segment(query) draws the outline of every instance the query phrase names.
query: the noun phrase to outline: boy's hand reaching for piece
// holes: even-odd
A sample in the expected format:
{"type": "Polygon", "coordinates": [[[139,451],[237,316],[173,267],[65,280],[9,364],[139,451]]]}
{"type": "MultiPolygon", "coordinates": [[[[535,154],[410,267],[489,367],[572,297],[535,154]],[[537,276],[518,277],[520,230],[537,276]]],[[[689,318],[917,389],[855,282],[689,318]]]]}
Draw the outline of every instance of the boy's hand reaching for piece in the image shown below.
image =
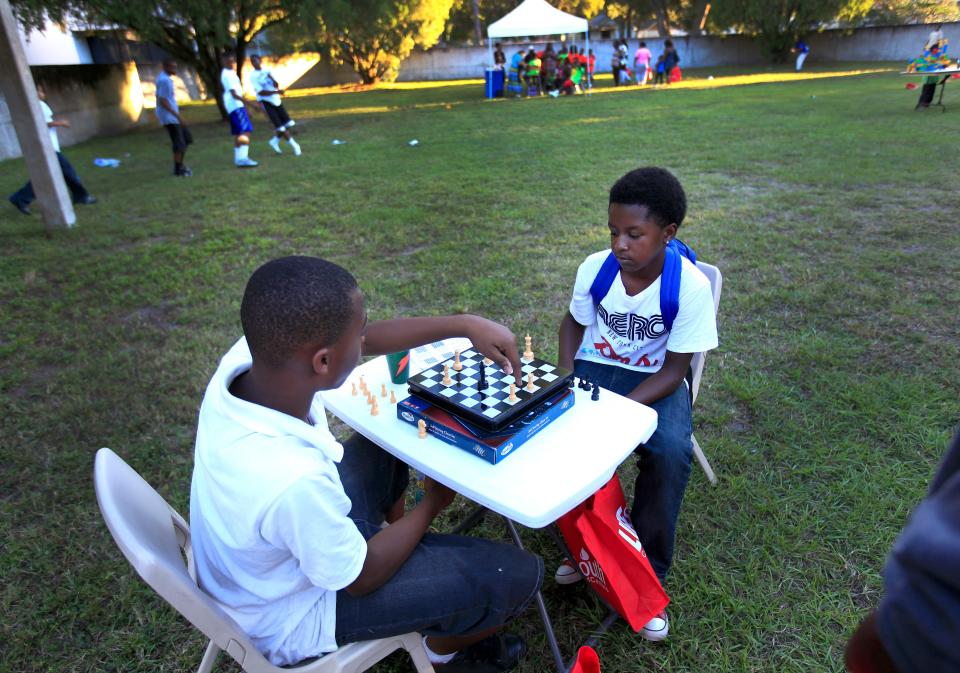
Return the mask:
{"type": "Polygon", "coordinates": [[[496,322],[477,316],[464,316],[468,319],[466,335],[481,353],[492,360],[507,374],[514,374],[518,385],[522,384],[520,359],[515,336],[510,329],[496,322]]]}

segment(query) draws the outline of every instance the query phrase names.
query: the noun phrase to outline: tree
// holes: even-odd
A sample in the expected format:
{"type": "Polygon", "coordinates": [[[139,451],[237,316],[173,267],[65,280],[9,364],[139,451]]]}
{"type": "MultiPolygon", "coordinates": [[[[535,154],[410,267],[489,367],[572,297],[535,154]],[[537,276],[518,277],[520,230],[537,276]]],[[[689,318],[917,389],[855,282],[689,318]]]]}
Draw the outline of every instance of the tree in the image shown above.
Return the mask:
{"type": "Polygon", "coordinates": [[[92,25],[110,25],[134,32],[139,40],[156,44],[182,63],[195,69],[208,94],[215,97],[222,116],[227,117],[222,102],[220,81],[221,55],[228,49],[236,50],[238,76],[242,73],[248,45],[262,30],[288,21],[293,17],[316,10],[318,0],[13,0],[15,12],[25,28],[42,28],[45,16],[63,23],[68,17],[83,20],[92,25]]]}
{"type": "Polygon", "coordinates": [[[711,19],[723,27],[731,27],[759,37],[770,55],[776,60],[783,60],[800,37],[817,28],[825,22],[836,21],[851,23],[863,18],[874,4],[872,0],[717,0],[711,14],[711,19]]]}
{"type": "Polygon", "coordinates": [[[366,84],[395,78],[401,62],[415,47],[428,48],[436,44],[442,34],[454,0],[335,0],[325,4],[321,19],[321,40],[330,46],[334,57],[350,65],[366,84]]]}

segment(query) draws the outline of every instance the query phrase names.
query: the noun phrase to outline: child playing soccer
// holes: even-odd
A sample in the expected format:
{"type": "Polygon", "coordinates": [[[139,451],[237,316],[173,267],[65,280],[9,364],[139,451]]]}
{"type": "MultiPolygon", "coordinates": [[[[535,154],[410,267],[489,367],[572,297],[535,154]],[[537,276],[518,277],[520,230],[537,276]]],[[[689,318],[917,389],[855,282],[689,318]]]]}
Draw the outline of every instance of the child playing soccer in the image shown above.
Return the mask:
{"type": "Polygon", "coordinates": [[[290,118],[281,101],[280,97],[283,92],[274,78],[270,70],[261,68],[261,58],[255,55],[250,58],[254,71],[251,76],[257,99],[260,103],[275,129],[275,136],[268,141],[271,147],[276,153],[281,154],[280,139],[283,138],[287,140],[295,156],[300,156],[302,152],[300,146],[291,134],[290,129],[295,125],[295,121],[290,118]]]}
{"type": "MultiPolygon", "coordinates": [[[[70,128],[69,121],[61,119],[55,120],[51,109],[46,101],[46,93],[42,84],[37,84],[36,89],[41,110],[48,129],[50,140],[61,168],[63,178],[70,193],[74,204],[90,205],[96,203],[97,199],[89,193],[82,183],[73,166],[62,153],[56,128],[70,128]]],[[[26,216],[32,214],[29,206],[36,198],[32,184],[29,180],[23,187],[8,198],[11,204],[26,216]]]]}
{"type": "Polygon", "coordinates": [[[427,478],[422,501],[404,514],[408,468],[365,438],[356,435],[341,446],[329,431],[320,392],[342,386],[362,354],[394,352],[455,335],[468,336],[477,348],[509,372],[521,372],[515,338],[507,328],[479,317],[466,315],[367,322],[363,296],[353,276],[333,263],[310,257],[288,257],[268,262],[252,274],[239,308],[244,335],[225,355],[208,386],[199,415],[191,493],[190,516],[198,582],[246,632],[265,657],[280,667],[335,650],[339,645],[416,631],[424,634],[425,649],[437,673],[506,671],[514,667],[526,649],[520,637],[498,633],[503,624],[518,615],[535,595],[542,581],[543,561],[517,547],[476,538],[427,533],[432,521],[455,498],[451,490],[427,478]]]}
{"type": "Polygon", "coordinates": [[[235,165],[241,168],[256,167],[259,163],[248,158],[250,139],[249,135],[254,130],[246,108],[248,103],[243,96],[242,84],[236,72],[236,56],[229,52],[224,55],[222,62],[224,66],[221,73],[221,83],[223,90],[223,102],[230,119],[231,132],[235,139],[234,144],[235,149],[234,156],[235,165]]]}
{"type": "MultiPolygon", "coordinates": [[[[676,523],[691,468],[692,445],[691,398],[685,379],[694,353],[714,349],[718,344],[713,300],[709,281],[691,261],[680,255],[679,309],[668,332],[660,302],[661,285],[668,245],[686,215],[686,196],[678,180],[666,169],[649,167],[633,170],[618,180],[610,190],[608,210],[610,249],[590,255],[579,267],[568,313],[562,319],[559,335],[559,364],[603,387],[652,407],[658,414],[658,427],[648,442],[637,447],[639,474],[636,478],[631,520],[653,568],[662,583],[665,579],[672,560],[676,523]],[[605,295],[596,304],[591,289],[604,262],[612,251],[620,269],[605,295]]],[[[663,640],[670,629],[665,611],[646,625],[640,634],[649,640],[663,640]]],[[[555,577],[563,585],[582,579],[573,566],[563,564],[555,577]]]]}

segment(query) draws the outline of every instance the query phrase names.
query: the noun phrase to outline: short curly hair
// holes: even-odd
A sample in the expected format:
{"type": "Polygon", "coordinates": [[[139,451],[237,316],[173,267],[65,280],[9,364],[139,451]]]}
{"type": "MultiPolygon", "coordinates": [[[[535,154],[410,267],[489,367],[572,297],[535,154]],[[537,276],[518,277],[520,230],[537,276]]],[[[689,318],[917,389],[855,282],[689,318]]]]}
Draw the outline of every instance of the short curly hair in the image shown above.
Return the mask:
{"type": "Polygon", "coordinates": [[[666,169],[658,167],[641,167],[627,173],[614,184],[609,193],[609,204],[615,204],[645,206],[652,217],[656,220],[661,228],[674,223],[679,227],[685,218],[687,205],[685,193],[678,179],[666,169]]]}
{"type": "Polygon", "coordinates": [[[339,265],[316,257],[290,256],[269,261],[254,271],[247,283],[241,304],[240,317],[249,348],[255,359],[276,366],[283,364],[303,345],[310,343],[326,346],[337,342],[348,329],[354,314],[353,293],[359,289],[355,278],[339,265]]]}

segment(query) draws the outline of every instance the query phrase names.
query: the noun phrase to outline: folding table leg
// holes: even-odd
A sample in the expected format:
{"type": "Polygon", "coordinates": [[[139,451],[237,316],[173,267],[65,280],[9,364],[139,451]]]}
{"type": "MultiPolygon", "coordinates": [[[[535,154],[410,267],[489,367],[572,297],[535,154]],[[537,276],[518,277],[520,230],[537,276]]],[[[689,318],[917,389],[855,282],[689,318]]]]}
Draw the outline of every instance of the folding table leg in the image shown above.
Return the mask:
{"type": "MultiPolygon", "coordinates": [[[[539,613],[543,622],[546,634],[556,668],[557,673],[564,673],[568,670],[564,662],[555,634],[550,618],[547,612],[541,591],[538,590],[536,594],[536,600],[539,613]]],[[[521,539],[514,523],[508,517],[503,517],[509,532],[516,546],[521,549],[524,549],[521,539]]]]}

